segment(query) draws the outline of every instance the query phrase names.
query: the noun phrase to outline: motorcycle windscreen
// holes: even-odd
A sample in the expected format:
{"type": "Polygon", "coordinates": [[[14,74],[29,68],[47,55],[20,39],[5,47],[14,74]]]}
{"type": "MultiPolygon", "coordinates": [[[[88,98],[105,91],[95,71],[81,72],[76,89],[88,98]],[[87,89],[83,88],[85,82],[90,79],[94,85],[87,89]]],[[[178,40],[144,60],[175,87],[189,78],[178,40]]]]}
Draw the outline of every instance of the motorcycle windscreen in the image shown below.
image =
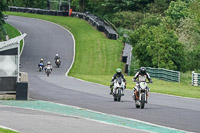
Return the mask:
{"type": "Polygon", "coordinates": [[[123,78],[119,77],[118,76],[117,81],[121,86],[122,80],[122,79],[123,78]]]}
{"type": "Polygon", "coordinates": [[[17,56],[13,55],[0,55],[0,76],[2,77],[13,76],[17,76],[17,64],[18,60],[17,56]]]}

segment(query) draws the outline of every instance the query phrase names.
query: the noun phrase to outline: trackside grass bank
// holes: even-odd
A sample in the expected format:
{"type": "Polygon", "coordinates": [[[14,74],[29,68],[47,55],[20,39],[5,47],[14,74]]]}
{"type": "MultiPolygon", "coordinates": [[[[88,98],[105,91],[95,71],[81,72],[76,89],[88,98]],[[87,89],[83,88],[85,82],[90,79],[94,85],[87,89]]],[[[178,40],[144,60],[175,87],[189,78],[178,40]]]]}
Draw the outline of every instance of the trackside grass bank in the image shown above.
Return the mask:
{"type": "Polygon", "coordinates": [[[0,133],[20,133],[18,132],[12,131],[7,129],[1,128],[0,129],[0,133]]]}
{"type": "MultiPolygon", "coordinates": [[[[122,42],[115,40],[110,40],[105,37],[104,34],[96,30],[85,21],[84,20],[70,17],[52,16],[33,14],[22,13],[10,12],[5,13],[11,15],[27,17],[42,19],[56,23],[64,27],[70,31],[74,35],[76,43],[76,51],[75,61],[72,68],[69,73],[69,77],[70,76],[82,79],[88,81],[98,83],[105,85],[110,85],[111,76],[115,73],[115,69],[119,67],[123,69],[123,63],[121,63],[120,58],[123,47],[122,42]]],[[[151,92],[155,92],[173,95],[188,97],[196,98],[200,98],[200,87],[191,86],[191,72],[183,75],[181,79],[181,83],[168,82],[156,79],[152,79],[154,83],[149,85],[151,89],[151,92]]],[[[127,88],[132,89],[135,84],[132,81],[132,76],[126,76],[127,82],[127,88]]]]}
{"type": "MultiPolygon", "coordinates": [[[[20,32],[14,27],[6,23],[5,25],[4,23],[4,26],[7,32],[10,39],[20,35],[20,32]]],[[[21,50],[23,45],[23,41],[21,41],[20,44],[20,50],[21,50]]]]}

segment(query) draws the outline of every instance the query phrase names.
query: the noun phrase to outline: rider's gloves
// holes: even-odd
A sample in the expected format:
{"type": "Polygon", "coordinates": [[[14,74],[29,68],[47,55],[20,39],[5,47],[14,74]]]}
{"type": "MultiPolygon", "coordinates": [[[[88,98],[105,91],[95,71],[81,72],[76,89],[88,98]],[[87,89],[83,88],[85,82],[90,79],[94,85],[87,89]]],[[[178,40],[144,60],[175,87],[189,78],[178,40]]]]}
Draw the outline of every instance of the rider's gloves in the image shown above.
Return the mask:
{"type": "Polygon", "coordinates": [[[136,82],[136,80],[137,79],[133,78],[133,82],[136,82]]]}
{"type": "Polygon", "coordinates": [[[153,83],[152,79],[151,81],[150,79],[149,83],[153,83]]]}

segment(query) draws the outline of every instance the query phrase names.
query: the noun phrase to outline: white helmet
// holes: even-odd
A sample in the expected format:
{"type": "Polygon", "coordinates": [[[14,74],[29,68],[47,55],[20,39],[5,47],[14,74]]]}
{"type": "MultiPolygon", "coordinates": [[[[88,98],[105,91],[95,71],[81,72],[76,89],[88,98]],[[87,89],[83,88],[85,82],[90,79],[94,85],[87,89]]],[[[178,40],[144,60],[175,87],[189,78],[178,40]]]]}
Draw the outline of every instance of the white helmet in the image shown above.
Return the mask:
{"type": "Polygon", "coordinates": [[[49,62],[48,60],[47,65],[51,65],[50,60],[49,62]]]}
{"type": "Polygon", "coordinates": [[[58,54],[55,55],[58,56],[58,54]]]}

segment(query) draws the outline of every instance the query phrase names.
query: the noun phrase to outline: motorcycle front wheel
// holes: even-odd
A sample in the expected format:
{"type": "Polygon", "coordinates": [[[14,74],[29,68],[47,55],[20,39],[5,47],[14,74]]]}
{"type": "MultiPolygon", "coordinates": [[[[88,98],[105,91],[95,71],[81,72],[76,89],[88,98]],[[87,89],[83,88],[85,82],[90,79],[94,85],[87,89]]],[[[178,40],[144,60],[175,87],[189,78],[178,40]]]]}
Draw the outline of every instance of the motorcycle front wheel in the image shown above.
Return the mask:
{"type": "Polygon", "coordinates": [[[117,99],[118,102],[121,101],[121,90],[118,90],[117,99]]]}
{"type": "Polygon", "coordinates": [[[142,94],[141,97],[141,109],[143,109],[145,105],[145,94],[142,94]]]}

